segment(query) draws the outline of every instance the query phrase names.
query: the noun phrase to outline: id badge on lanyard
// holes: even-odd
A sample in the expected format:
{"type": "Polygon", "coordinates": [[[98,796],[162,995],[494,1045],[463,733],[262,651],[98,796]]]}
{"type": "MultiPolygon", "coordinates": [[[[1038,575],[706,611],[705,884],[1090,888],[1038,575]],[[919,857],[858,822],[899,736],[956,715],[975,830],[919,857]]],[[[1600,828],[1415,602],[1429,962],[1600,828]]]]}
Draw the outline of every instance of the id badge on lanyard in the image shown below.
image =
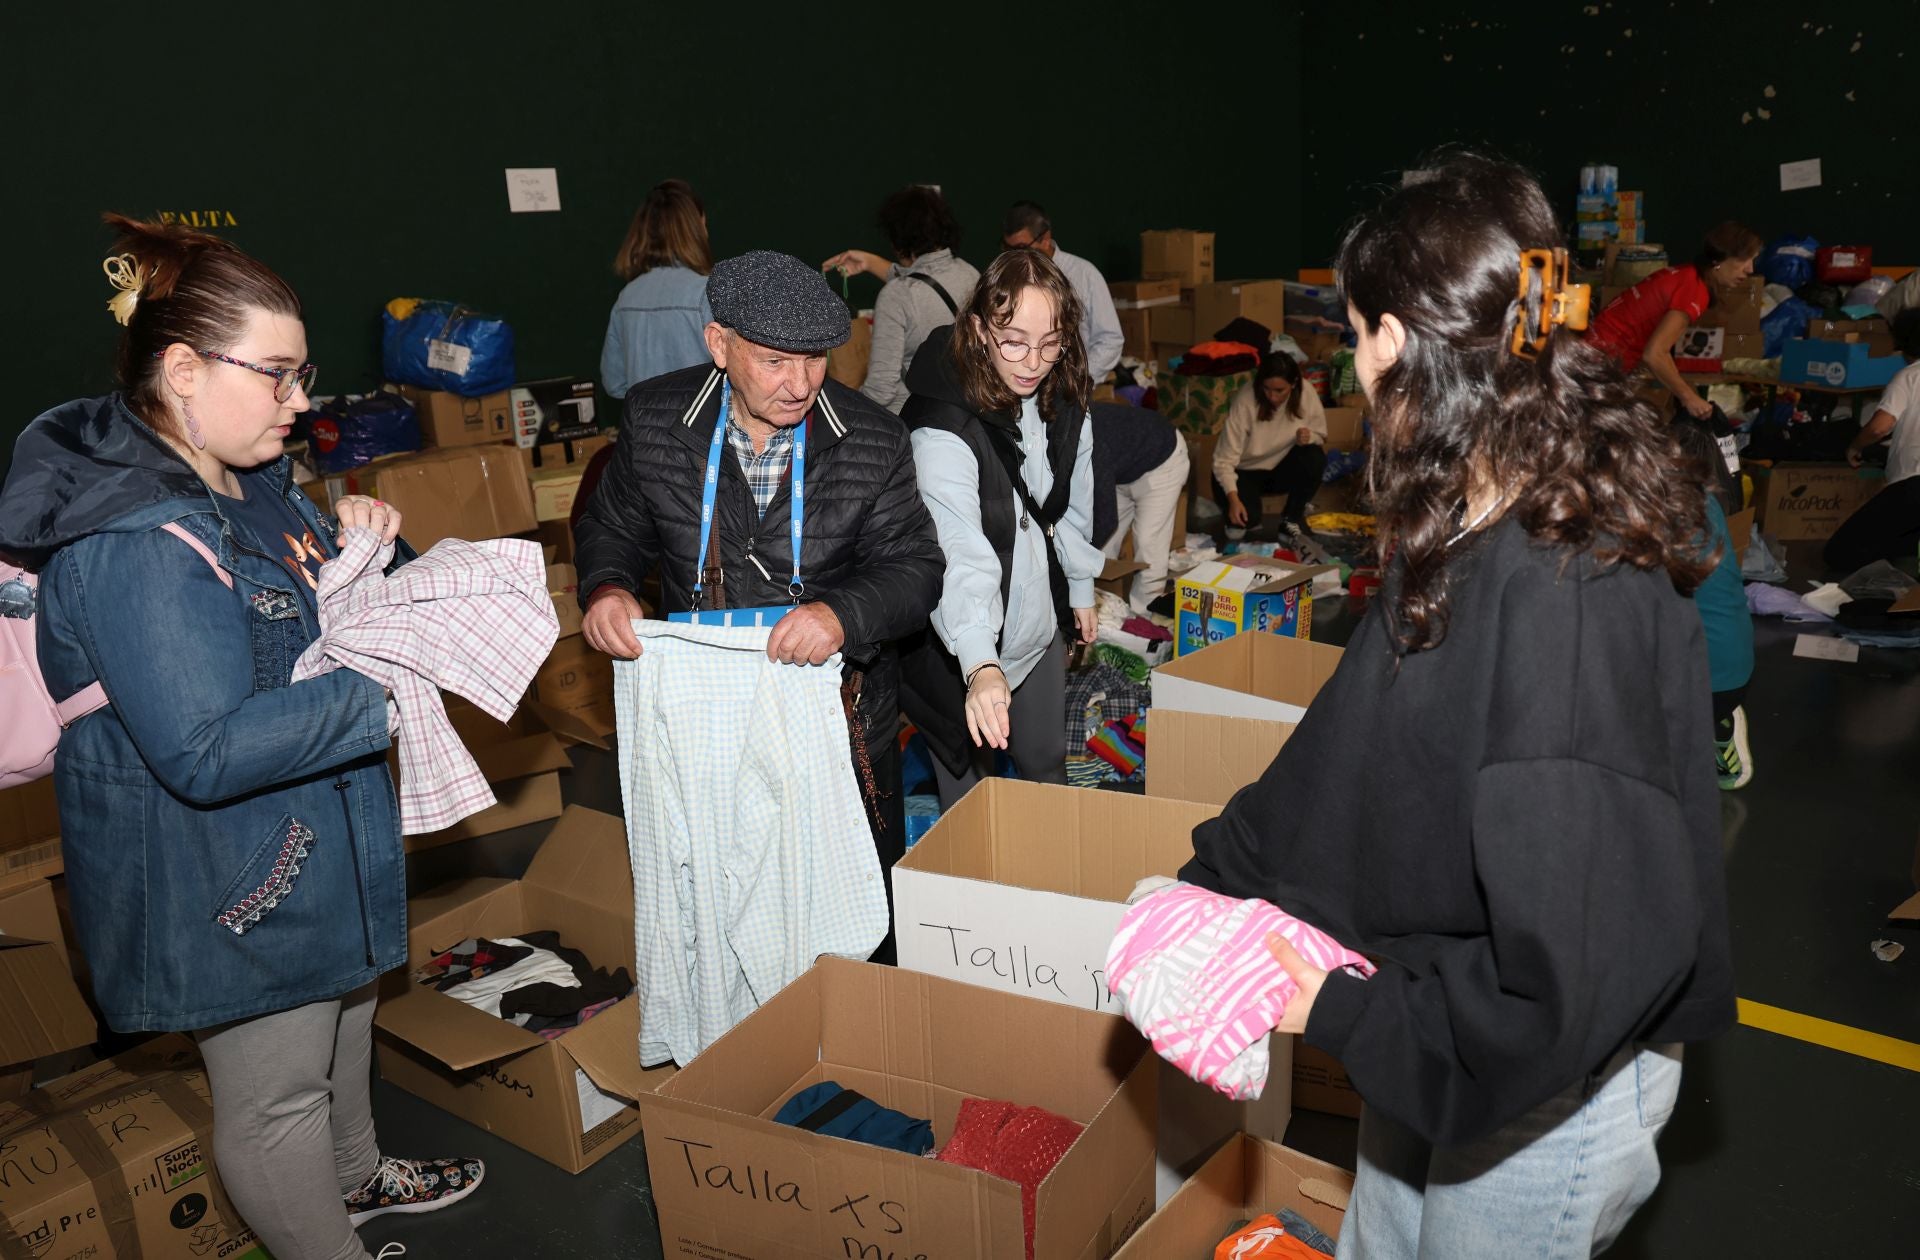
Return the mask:
{"type": "Polygon", "coordinates": [[[669,622],[735,626],[769,626],[798,606],[805,593],[801,564],[805,510],[804,484],[808,427],[804,420],[795,430],[791,461],[791,493],[790,534],[792,573],[788,589],[790,605],[703,610],[705,575],[717,497],[717,489],[730,414],[730,382],[723,378],[720,412],[715,425],[704,477],[699,550],[693,590],[693,611],[669,614],[669,622]]]}

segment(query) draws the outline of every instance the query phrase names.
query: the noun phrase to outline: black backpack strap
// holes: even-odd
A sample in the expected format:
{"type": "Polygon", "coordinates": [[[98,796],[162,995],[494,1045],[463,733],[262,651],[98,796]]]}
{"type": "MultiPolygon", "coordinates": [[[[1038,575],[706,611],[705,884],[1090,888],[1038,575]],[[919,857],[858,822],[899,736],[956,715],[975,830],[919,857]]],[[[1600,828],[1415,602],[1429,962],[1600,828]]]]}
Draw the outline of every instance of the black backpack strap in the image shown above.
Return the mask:
{"type": "Polygon", "coordinates": [[[946,306],[951,314],[957,315],[957,304],[952,296],[938,281],[927,275],[914,272],[909,272],[903,277],[918,281],[932,288],[946,306]]]}

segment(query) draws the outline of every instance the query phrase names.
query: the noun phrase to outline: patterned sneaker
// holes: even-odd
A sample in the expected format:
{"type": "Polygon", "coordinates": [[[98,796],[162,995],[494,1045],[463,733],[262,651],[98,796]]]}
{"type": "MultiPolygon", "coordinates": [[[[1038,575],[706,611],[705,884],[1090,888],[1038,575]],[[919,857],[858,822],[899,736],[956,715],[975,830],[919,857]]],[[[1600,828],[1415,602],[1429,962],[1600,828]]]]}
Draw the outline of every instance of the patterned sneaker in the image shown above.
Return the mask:
{"type": "Polygon", "coordinates": [[[1753,777],[1754,765],[1748,742],[1748,725],[1743,705],[1734,709],[1727,740],[1716,740],[1716,764],[1719,786],[1724,791],[1737,790],[1747,785],[1753,777]]]}
{"type": "Polygon", "coordinates": [[[483,1161],[469,1158],[425,1160],[410,1160],[386,1156],[364,1186],[344,1198],[351,1222],[356,1227],[369,1219],[389,1213],[419,1213],[437,1210],[463,1199],[477,1189],[486,1174],[483,1161]]]}

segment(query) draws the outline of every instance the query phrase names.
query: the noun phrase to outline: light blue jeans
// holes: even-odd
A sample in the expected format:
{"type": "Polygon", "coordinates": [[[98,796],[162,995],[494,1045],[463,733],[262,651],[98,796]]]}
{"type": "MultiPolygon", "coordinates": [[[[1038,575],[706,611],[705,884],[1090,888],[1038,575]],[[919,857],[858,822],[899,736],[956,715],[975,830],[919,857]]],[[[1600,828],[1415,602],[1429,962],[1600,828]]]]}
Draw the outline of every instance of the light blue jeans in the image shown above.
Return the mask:
{"type": "Polygon", "coordinates": [[[1641,1045],[1621,1051],[1592,1082],[1582,1081],[1486,1138],[1459,1148],[1437,1148],[1371,1107],[1361,1116],[1356,1184],[1338,1241],[1338,1260],[1453,1260],[1458,1257],[1497,1256],[1505,1260],[1581,1260],[1605,1251],[1658,1184],[1660,1172],[1655,1143],[1674,1107],[1681,1077],[1681,1045],[1641,1045]]]}

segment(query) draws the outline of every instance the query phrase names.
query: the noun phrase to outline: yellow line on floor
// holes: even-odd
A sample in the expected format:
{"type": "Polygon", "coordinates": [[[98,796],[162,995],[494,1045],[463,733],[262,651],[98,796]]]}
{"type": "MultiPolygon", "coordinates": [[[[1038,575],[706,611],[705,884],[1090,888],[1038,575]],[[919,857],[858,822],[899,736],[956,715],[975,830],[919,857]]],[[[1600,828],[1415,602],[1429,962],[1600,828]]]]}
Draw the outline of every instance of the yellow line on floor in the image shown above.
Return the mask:
{"type": "Polygon", "coordinates": [[[1920,1045],[1898,1039],[1744,999],[1737,999],[1738,1020],[1745,1025],[1920,1073],[1920,1045]]]}

